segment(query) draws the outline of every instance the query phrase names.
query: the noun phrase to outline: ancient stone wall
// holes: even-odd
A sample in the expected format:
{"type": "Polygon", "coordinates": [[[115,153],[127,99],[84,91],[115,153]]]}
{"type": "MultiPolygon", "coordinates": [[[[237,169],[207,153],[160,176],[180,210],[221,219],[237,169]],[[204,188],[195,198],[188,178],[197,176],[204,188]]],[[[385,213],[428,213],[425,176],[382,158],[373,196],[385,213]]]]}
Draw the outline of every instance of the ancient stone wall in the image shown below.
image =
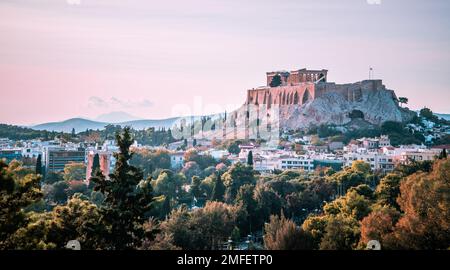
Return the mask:
{"type": "Polygon", "coordinates": [[[361,102],[363,97],[363,92],[386,90],[386,89],[381,80],[367,80],[365,81],[348,84],[322,83],[324,82],[314,83],[310,82],[298,83],[294,85],[290,85],[275,87],[264,87],[248,90],[247,100],[246,104],[261,105],[268,105],[269,108],[272,104],[282,105],[302,105],[317,98],[321,97],[328,93],[335,93],[341,95],[346,100],[350,102],[361,102]]]}
{"type": "Polygon", "coordinates": [[[302,105],[311,100],[315,98],[315,83],[304,83],[292,86],[283,86],[272,88],[266,87],[255,89],[248,90],[247,104],[260,105],[268,105],[269,108],[272,104],[283,105],[302,105]]]}

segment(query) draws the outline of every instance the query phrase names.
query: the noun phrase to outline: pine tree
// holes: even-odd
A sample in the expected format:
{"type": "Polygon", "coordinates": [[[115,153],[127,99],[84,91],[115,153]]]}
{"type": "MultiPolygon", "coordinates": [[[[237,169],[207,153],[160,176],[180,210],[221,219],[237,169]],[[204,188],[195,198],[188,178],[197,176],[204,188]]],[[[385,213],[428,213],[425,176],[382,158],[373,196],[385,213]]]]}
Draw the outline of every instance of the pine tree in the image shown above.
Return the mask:
{"type": "Polygon", "coordinates": [[[139,246],[144,232],[142,226],[145,219],[145,215],[150,209],[153,199],[152,194],[151,179],[143,180],[143,172],[139,169],[133,166],[129,165],[129,160],[133,157],[129,147],[134,143],[130,133],[130,127],[125,127],[122,132],[116,134],[116,140],[119,147],[119,152],[114,154],[116,161],[115,168],[108,181],[100,172],[90,179],[96,184],[94,191],[100,191],[106,197],[100,209],[102,223],[110,230],[103,235],[103,239],[108,248],[118,250],[131,249],[139,246]]]}
{"type": "Polygon", "coordinates": [[[211,200],[214,201],[218,201],[222,202],[224,198],[225,192],[225,186],[219,174],[217,173],[216,172],[214,180],[214,184],[212,192],[211,200]]]}
{"type": "Polygon", "coordinates": [[[446,149],[444,148],[440,154],[439,157],[439,159],[447,159],[447,155],[448,157],[446,149]]]}
{"type": "Polygon", "coordinates": [[[253,164],[253,155],[252,151],[249,151],[247,158],[247,165],[252,166],[253,166],[254,162],[253,164]]]}
{"type": "Polygon", "coordinates": [[[42,175],[42,156],[43,155],[39,154],[36,161],[36,166],[35,170],[36,174],[41,175],[42,175]]]}
{"type": "Polygon", "coordinates": [[[72,128],[71,135],[73,139],[76,135],[75,128],[72,128]]]}

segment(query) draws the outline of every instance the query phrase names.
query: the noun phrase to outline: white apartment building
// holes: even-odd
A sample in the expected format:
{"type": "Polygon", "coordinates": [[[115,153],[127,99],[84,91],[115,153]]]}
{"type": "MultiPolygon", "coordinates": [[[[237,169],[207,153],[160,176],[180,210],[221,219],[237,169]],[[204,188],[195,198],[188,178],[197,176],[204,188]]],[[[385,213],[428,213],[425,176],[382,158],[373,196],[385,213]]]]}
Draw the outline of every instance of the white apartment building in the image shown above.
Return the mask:
{"type": "Polygon", "coordinates": [[[290,157],[281,157],[279,160],[278,169],[283,170],[291,170],[289,169],[295,170],[314,171],[314,160],[307,156],[292,156],[290,157]]]}
{"type": "Polygon", "coordinates": [[[394,171],[395,165],[395,157],[393,156],[384,154],[377,151],[368,151],[366,152],[352,152],[344,154],[344,166],[350,167],[354,161],[363,161],[369,164],[373,171],[380,170],[386,173],[394,171]]]}

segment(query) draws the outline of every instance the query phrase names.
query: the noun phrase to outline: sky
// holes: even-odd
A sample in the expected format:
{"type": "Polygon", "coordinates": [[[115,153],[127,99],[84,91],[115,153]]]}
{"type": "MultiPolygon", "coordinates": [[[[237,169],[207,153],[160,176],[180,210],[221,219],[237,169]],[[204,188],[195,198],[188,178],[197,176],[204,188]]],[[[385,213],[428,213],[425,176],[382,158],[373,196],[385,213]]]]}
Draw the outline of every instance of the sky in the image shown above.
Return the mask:
{"type": "Polygon", "coordinates": [[[27,125],[79,117],[94,119],[98,115],[115,111],[123,111],[140,118],[159,119],[181,115],[217,113],[235,108],[244,103],[247,89],[264,85],[266,71],[305,69],[329,69],[328,81],[347,83],[367,79],[369,67],[373,67],[375,78],[382,79],[387,88],[395,90],[397,95],[408,97],[411,110],[428,107],[437,112],[450,114],[450,1],[446,0],[307,0],[141,0],[0,0],[0,123],[27,125]]]}

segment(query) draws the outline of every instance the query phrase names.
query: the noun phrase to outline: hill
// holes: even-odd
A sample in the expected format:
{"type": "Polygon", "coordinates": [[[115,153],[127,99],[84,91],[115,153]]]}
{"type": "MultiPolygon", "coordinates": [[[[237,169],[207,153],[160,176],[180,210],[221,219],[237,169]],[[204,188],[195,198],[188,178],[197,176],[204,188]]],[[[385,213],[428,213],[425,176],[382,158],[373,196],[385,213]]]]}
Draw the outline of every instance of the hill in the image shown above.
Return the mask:
{"type": "Polygon", "coordinates": [[[116,112],[112,112],[100,115],[93,120],[100,122],[113,123],[130,122],[128,121],[144,120],[140,118],[121,111],[114,111],[116,112]]]}
{"type": "Polygon", "coordinates": [[[84,131],[87,129],[97,130],[102,130],[106,125],[111,124],[123,126],[129,126],[136,130],[140,130],[152,127],[159,128],[170,128],[179,118],[173,118],[157,120],[137,120],[117,123],[113,122],[106,122],[94,121],[86,119],[80,118],[74,118],[59,122],[52,122],[36,125],[29,128],[36,130],[43,130],[61,132],[65,132],[70,133],[74,127],[76,132],[84,131]]]}
{"type": "Polygon", "coordinates": [[[435,115],[446,120],[450,121],[450,114],[445,114],[435,113],[435,115]]]}

